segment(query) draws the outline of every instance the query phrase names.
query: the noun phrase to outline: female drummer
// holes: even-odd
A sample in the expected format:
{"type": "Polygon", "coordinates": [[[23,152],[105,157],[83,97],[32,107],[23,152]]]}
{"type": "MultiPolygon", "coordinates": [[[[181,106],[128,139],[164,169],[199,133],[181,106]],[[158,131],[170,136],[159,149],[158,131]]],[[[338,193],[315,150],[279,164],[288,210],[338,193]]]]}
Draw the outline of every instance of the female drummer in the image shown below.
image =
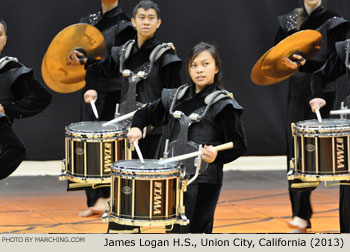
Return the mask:
{"type": "MultiPolygon", "coordinates": [[[[197,179],[189,185],[185,194],[184,201],[186,216],[190,221],[189,225],[183,226],[175,225],[173,232],[188,233],[211,233],[213,228],[214,213],[218,201],[223,179],[223,165],[236,159],[246,150],[246,140],[241,120],[242,108],[228,92],[221,89],[221,62],[215,46],[202,42],[193,47],[187,59],[187,68],[190,79],[190,85],[184,85],[177,89],[165,89],[162,93],[162,98],[149,104],[137,112],[133,119],[132,126],[128,134],[130,142],[138,141],[142,135],[141,129],[149,125],[157,126],[168,123],[169,127],[169,139],[174,145],[176,155],[194,144],[203,145],[202,160],[209,164],[207,169],[199,175],[197,179]],[[212,146],[228,142],[234,142],[234,149],[217,152],[212,146]],[[179,140],[184,136],[188,136],[185,142],[179,140]],[[196,119],[191,115],[196,114],[196,119]]],[[[186,171],[194,170],[186,164],[186,171]]]]}

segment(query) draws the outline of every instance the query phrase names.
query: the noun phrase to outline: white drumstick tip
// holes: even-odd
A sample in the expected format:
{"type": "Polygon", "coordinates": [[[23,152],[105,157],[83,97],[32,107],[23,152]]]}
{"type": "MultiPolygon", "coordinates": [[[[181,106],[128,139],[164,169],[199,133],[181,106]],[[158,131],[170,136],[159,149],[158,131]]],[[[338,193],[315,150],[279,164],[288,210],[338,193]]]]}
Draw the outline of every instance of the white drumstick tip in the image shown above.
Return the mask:
{"type": "Polygon", "coordinates": [[[322,123],[322,119],[319,109],[317,109],[315,110],[317,118],[319,123],[322,123]]]}
{"type": "Polygon", "coordinates": [[[138,142],[134,141],[136,142],[133,143],[135,147],[135,149],[142,164],[145,164],[142,153],[139,147],[138,142]]]}
{"type": "Polygon", "coordinates": [[[92,108],[94,114],[97,120],[98,118],[99,120],[99,117],[95,104],[94,100],[92,100],[94,99],[90,100],[90,104],[92,108]]]}

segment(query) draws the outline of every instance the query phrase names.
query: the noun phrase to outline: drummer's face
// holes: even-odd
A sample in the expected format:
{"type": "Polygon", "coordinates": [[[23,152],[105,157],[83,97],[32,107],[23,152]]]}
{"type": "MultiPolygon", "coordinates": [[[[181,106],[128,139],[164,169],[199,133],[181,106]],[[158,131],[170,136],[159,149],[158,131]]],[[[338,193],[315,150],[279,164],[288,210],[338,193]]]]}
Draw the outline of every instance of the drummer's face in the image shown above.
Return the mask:
{"type": "Polygon", "coordinates": [[[131,19],[132,23],[136,29],[137,31],[138,36],[140,36],[145,39],[151,38],[159,27],[161,23],[161,19],[158,18],[156,10],[152,8],[146,10],[143,8],[139,8],[136,13],[135,18],[131,19]]]}
{"type": "Polygon", "coordinates": [[[4,47],[6,44],[7,38],[6,34],[5,29],[2,23],[0,23],[0,52],[2,52],[4,48],[4,47]]]}
{"type": "Polygon", "coordinates": [[[321,4],[322,0],[304,0],[304,4],[310,7],[311,8],[316,7],[320,2],[321,4]]]}
{"type": "Polygon", "coordinates": [[[219,70],[217,66],[216,65],[215,60],[212,56],[209,51],[203,51],[197,55],[189,65],[188,68],[189,74],[196,87],[196,91],[198,92],[202,90],[202,89],[211,84],[213,84],[215,77],[219,70]]]}

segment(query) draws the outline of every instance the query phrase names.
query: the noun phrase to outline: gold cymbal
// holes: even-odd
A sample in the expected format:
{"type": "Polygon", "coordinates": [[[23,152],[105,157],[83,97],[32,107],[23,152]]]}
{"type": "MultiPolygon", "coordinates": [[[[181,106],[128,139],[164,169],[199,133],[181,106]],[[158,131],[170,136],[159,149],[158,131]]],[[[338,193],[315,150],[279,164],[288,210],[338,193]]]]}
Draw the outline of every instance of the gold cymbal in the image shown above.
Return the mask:
{"type": "Polygon", "coordinates": [[[81,48],[85,50],[88,58],[102,59],[106,53],[106,48],[103,35],[98,29],[91,25],[87,24],[74,24],[64,29],[56,35],[50,44],[43,58],[41,70],[44,81],[49,88],[60,93],[69,93],[77,91],[81,89],[85,86],[85,71],[84,66],[72,66],[67,58],[72,50],[77,48],[81,48]]]}
{"type": "Polygon", "coordinates": [[[292,54],[297,53],[305,57],[309,56],[317,52],[320,48],[322,41],[322,34],[315,30],[304,30],[293,34],[281,41],[275,46],[265,53],[256,63],[252,70],[251,74],[251,78],[253,82],[259,85],[267,85],[276,83],[288,78],[296,72],[299,70],[297,69],[294,70],[289,68],[282,64],[282,59],[285,57],[290,57],[292,54]]]}
{"type": "Polygon", "coordinates": [[[272,48],[266,52],[256,63],[253,68],[251,72],[251,79],[255,84],[262,85],[268,85],[276,83],[283,80],[284,78],[277,79],[275,78],[270,78],[263,75],[261,71],[263,61],[270,52],[272,49],[272,48]]]}

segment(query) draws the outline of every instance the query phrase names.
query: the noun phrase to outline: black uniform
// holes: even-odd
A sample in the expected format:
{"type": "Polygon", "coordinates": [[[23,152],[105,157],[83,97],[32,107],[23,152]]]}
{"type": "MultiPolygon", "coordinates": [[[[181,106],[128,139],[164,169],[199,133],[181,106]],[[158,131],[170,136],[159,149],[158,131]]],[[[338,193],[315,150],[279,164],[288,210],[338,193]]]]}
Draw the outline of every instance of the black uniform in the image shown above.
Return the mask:
{"type": "Polygon", "coordinates": [[[5,178],[15,171],[15,170],[25,157],[26,150],[23,144],[16,134],[12,130],[11,125],[16,118],[18,119],[36,115],[45,109],[49,104],[51,100],[51,95],[39,82],[34,79],[32,69],[27,68],[22,64],[16,61],[18,59],[7,57],[0,58],[0,103],[4,108],[6,116],[0,113],[0,179],[5,178]]]}
{"type": "MultiPolygon", "coordinates": [[[[326,98],[323,91],[327,84],[328,83],[345,74],[350,69],[347,69],[345,64],[346,62],[345,54],[346,56],[346,48],[350,43],[346,41],[336,43],[337,50],[331,55],[326,64],[312,75],[311,83],[312,87],[312,98],[326,98]]],[[[350,233],[350,186],[346,185],[341,185],[340,188],[339,213],[340,221],[340,233],[350,233]]],[[[349,181],[344,181],[344,183],[349,183],[349,181]]]]}
{"type": "MultiPolygon", "coordinates": [[[[153,65],[152,70],[147,78],[137,83],[136,88],[136,102],[143,104],[149,103],[161,97],[162,88],[171,88],[178,87],[181,83],[180,73],[181,65],[181,61],[172,49],[164,53],[153,65]]],[[[111,90],[121,90],[121,104],[126,101],[129,84],[128,80],[123,77],[119,71],[121,47],[114,47],[111,52],[111,56],[101,61],[100,63],[92,65],[88,68],[86,77],[87,81],[87,89],[95,89],[99,93],[106,89],[111,90]],[[116,82],[108,86],[100,85],[99,78],[117,78],[116,82]]],[[[155,36],[148,40],[139,49],[136,40],[132,47],[129,57],[125,59],[124,68],[132,71],[136,73],[142,70],[147,71],[150,66],[150,62],[149,58],[151,53],[157,46],[161,44],[155,36]]],[[[160,153],[160,140],[162,132],[161,128],[157,128],[147,131],[146,138],[140,141],[139,145],[145,158],[158,158],[160,153]]]]}
{"type": "MultiPolygon", "coordinates": [[[[154,63],[151,72],[147,78],[137,83],[135,90],[136,101],[143,104],[151,102],[159,98],[163,88],[170,88],[179,86],[181,82],[180,75],[181,61],[176,55],[174,51],[167,51],[154,63]]],[[[129,85],[128,80],[123,77],[120,72],[121,47],[113,47],[111,51],[111,56],[101,61],[88,67],[86,75],[87,84],[86,89],[93,89],[100,93],[107,89],[110,92],[121,92],[121,101],[122,105],[126,101],[129,85]],[[105,78],[117,80],[109,85],[100,85],[99,80],[105,78]]],[[[136,73],[141,70],[147,71],[150,66],[150,54],[160,43],[155,36],[148,40],[139,48],[136,41],[131,48],[129,56],[123,60],[124,64],[124,68],[132,71],[136,73]]],[[[162,131],[160,127],[147,132],[146,138],[140,141],[139,145],[144,157],[150,159],[159,157],[162,131]]],[[[119,230],[116,232],[121,232],[129,230],[135,231],[135,227],[130,227],[113,223],[109,223],[109,231],[114,230],[119,230]]],[[[125,113],[130,111],[121,111],[125,113]]]]}
{"type": "MultiPolygon", "coordinates": [[[[212,233],[215,208],[219,197],[223,179],[223,164],[227,163],[236,159],[246,150],[246,141],[245,136],[240,118],[242,109],[234,99],[227,97],[213,104],[206,113],[200,122],[192,123],[188,129],[188,132],[182,132],[181,127],[178,120],[169,114],[170,105],[174,98],[176,90],[164,90],[162,94],[162,99],[156,101],[144,108],[138,111],[133,118],[132,127],[137,127],[141,129],[148,125],[160,125],[168,122],[170,135],[170,142],[180,138],[179,134],[188,134],[188,142],[199,144],[216,145],[228,142],[234,142],[234,148],[232,149],[219,152],[215,161],[208,166],[207,170],[200,174],[196,180],[188,186],[185,196],[184,201],[186,216],[190,221],[190,224],[186,226],[175,225],[172,232],[191,233],[212,233]]],[[[196,94],[194,86],[189,87],[182,97],[176,100],[174,111],[182,111],[187,117],[194,112],[201,114],[205,109],[206,105],[204,101],[207,96],[215,91],[219,90],[213,83],[196,94]]],[[[184,145],[181,149],[186,149],[184,145]]],[[[190,169],[187,165],[186,170],[190,169]]]]}
{"type": "MultiPolygon", "coordinates": [[[[117,6],[103,14],[102,10],[81,19],[79,23],[86,23],[94,26],[102,32],[105,40],[107,51],[107,58],[110,53],[111,48],[114,46],[120,46],[130,39],[134,37],[136,33],[130,21],[130,17],[126,14],[125,14],[121,8],[117,6]]],[[[96,105],[99,115],[99,120],[104,121],[108,121],[114,118],[115,109],[116,103],[119,103],[120,99],[120,92],[105,90],[99,94],[99,98],[96,103],[96,105]]],[[[110,187],[104,187],[93,189],[90,187],[86,187],[87,203],[88,207],[94,206],[98,198],[107,198],[110,194],[110,187]]],[[[83,95],[87,89],[84,89],[81,96],[81,121],[92,121],[96,120],[90,105],[85,103],[83,99],[83,95]]],[[[116,81],[112,78],[99,79],[99,84],[103,85],[107,85],[116,81]]],[[[88,66],[97,62],[97,60],[88,58],[85,68],[88,68],[88,66]]]]}
{"type": "MultiPolygon", "coordinates": [[[[300,71],[293,75],[289,80],[288,102],[287,109],[287,128],[286,132],[287,148],[287,171],[289,171],[289,161],[294,155],[293,139],[291,132],[291,123],[316,118],[310,108],[309,103],[311,96],[311,89],[310,85],[311,73],[321,67],[327,59],[331,51],[334,50],[334,45],[336,41],[345,40],[344,35],[349,26],[348,22],[333,12],[326,10],[321,4],[309,16],[304,8],[296,9],[289,13],[278,18],[280,26],[279,30],[276,36],[275,43],[296,32],[303,30],[312,29],[320,31],[323,37],[322,44],[320,51],[311,58],[307,58],[306,64],[299,69],[300,71]]],[[[309,222],[312,214],[312,210],[310,201],[311,189],[306,189],[302,192],[289,189],[289,191],[292,207],[293,217],[297,216],[309,222]]],[[[327,100],[327,106],[320,111],[323,117],[328,117],[330,111],[335,104],[336,92],[335,83],[329,83],[324,90],[324,95],[327,100]]]]}
{"type": "MultiPolygon", "coordinates": [[[[106,57],[109,57],[112,46],[120,46],[136,35],[136,32],[130,21],[130,17],[126,14],[125,14],[121,8],[117,6],[111,10],[103,14],[101,10],[80,20],[81,23],[85,23],[93,25],[101,31],[105,40],[107,51],[106,57]]],[[[105,88],[99,94],[99,98],[96,104],[99,114],[100,120],[107,121],[114,118],[115,104],[120,102],[120,92],[117,90],[109,90],[105,88]]],[[[83,105],[82,117],[82,121],[91,121],[96,120],[91,109],[91,106],[82,101],[83,105]]],[[[115,79],[111,78],[99,78],[99,84],[105,86],[109,86],[115,82],[115,79]]],[[[98,61],[94,59],[89,59],[85,65],[86,69],[90,65],[98,61]]],[[[84,89],[85,92],[88,89],[84,89]]]]}

